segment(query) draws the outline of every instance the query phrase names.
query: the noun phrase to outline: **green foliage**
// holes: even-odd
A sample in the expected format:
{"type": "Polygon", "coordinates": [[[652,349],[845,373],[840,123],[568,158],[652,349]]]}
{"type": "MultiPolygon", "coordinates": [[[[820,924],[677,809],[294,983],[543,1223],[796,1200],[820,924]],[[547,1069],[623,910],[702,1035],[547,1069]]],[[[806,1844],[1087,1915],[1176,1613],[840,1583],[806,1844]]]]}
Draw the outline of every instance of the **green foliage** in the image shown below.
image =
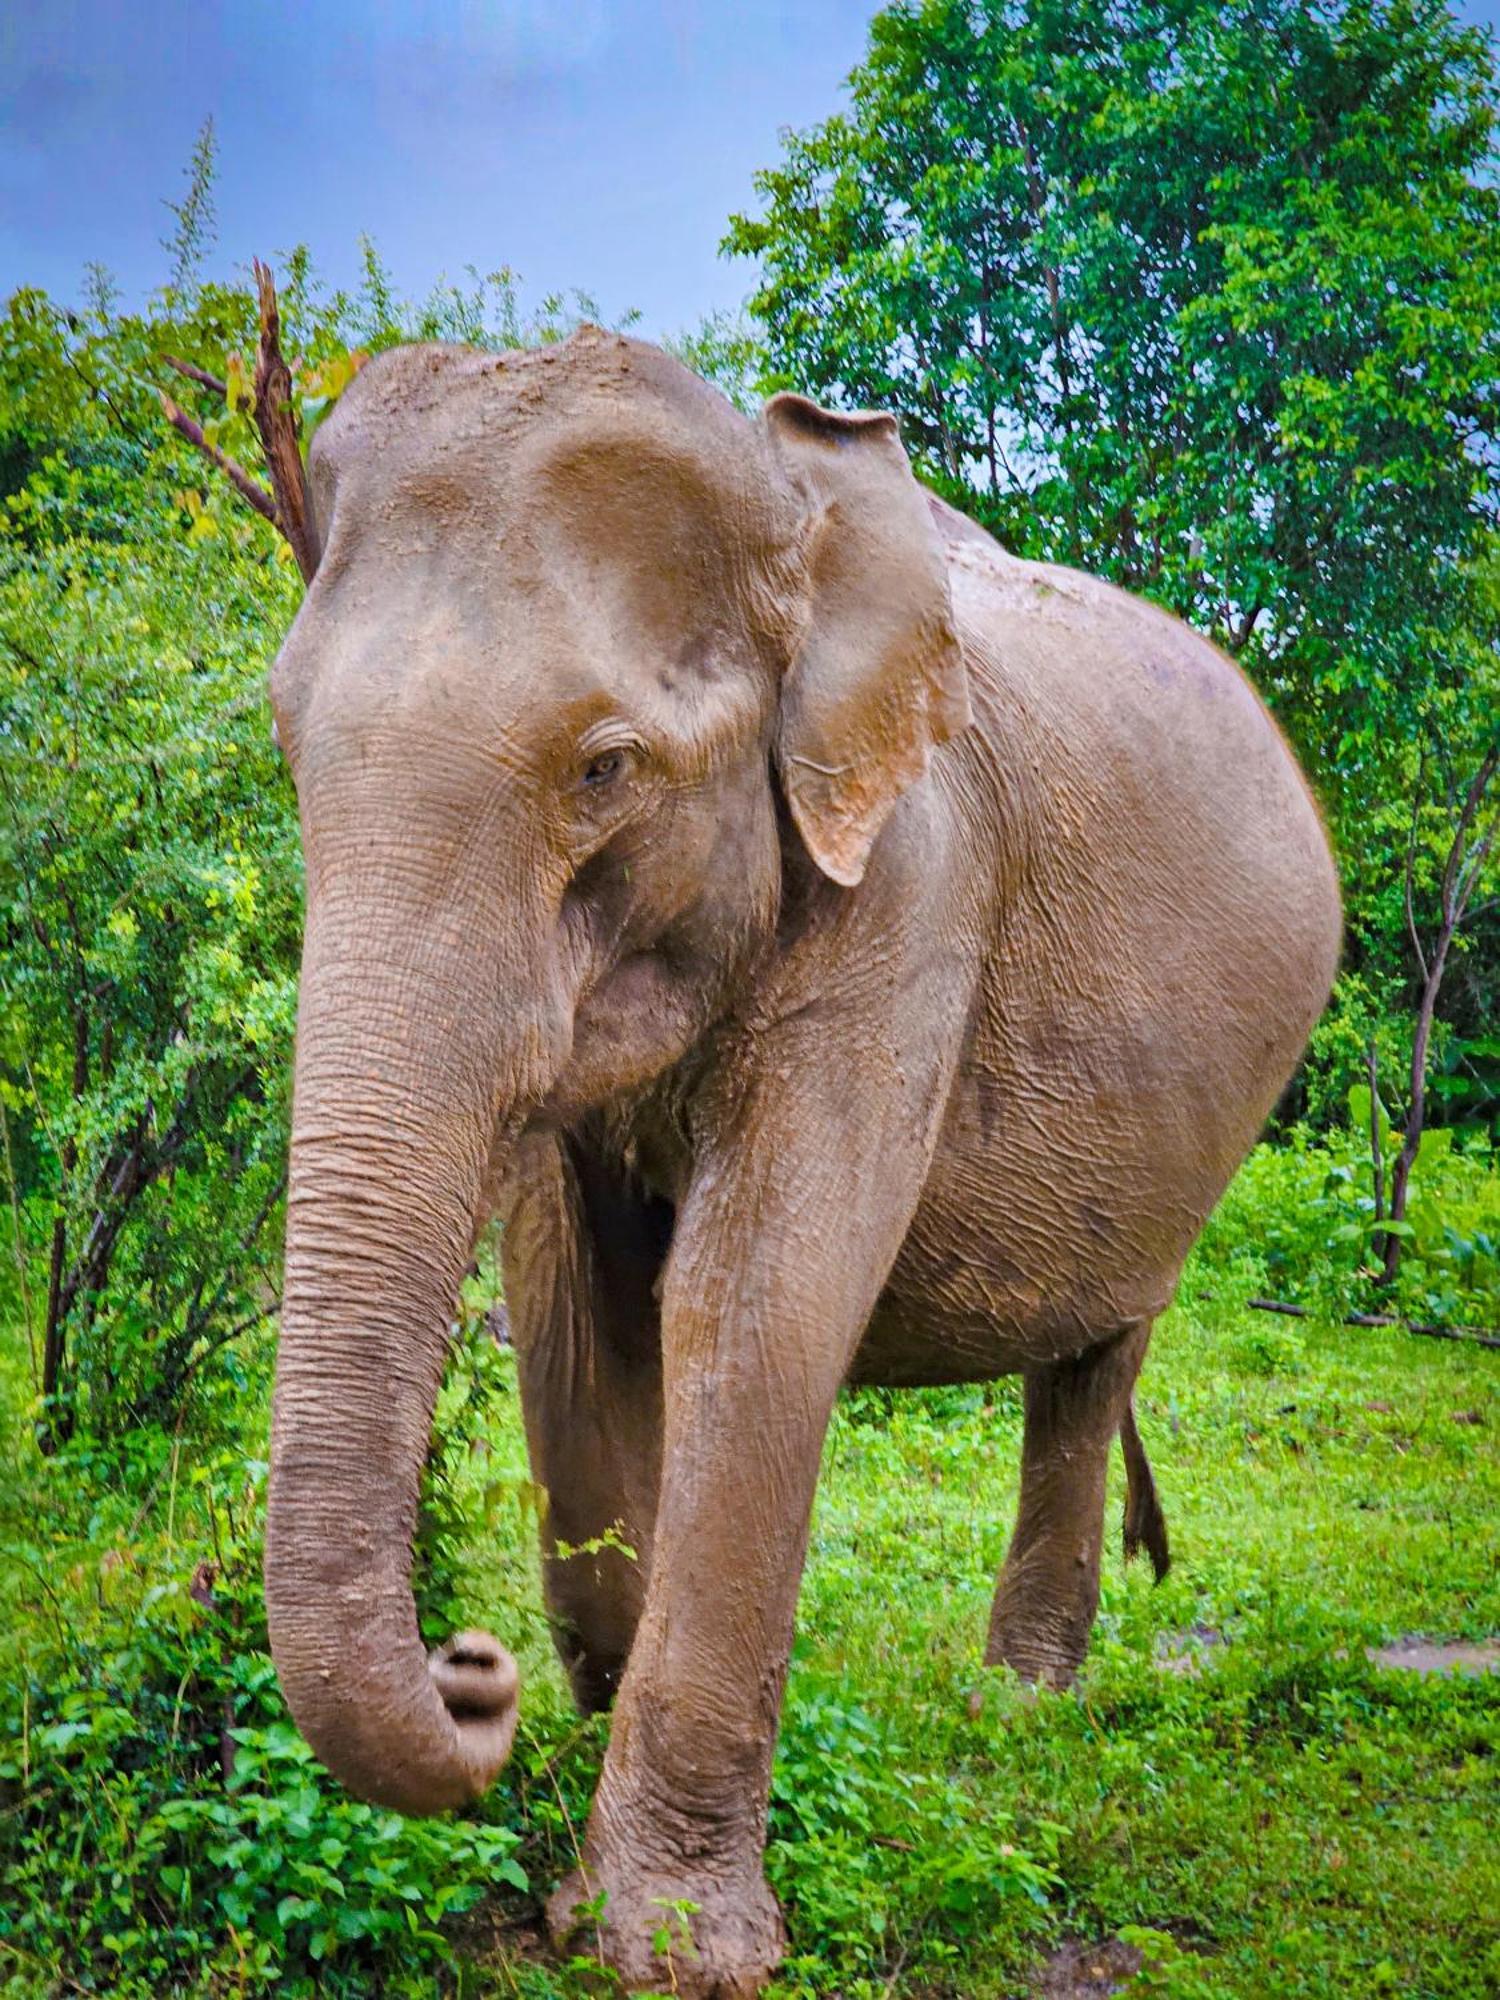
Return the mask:
{"type": "MultiPolygon", "coordinates": [[[[162,1897],[190,1898],[194,1874],[217,1873],[216,1904],[239,1949],[241,1934],[255,1938],[258,1973],[287,1990],[314,1982],[314,1968],[337,1952],[357,1963],[371,1946],[407,1961],[422,1947],[440,1960],[448,1956],[438,1926],[445,1917],[466,1911],[503,1883],[524,1891],[528,1879],[514,1857],[520,1837],[510,1829],[452,1820],[414,1823],[338,1794],[316,1768],[311,1753],[292,1725],[279,1721],[262,1730],[234,1730],[236,1753],[227,1796],[187,1798],[166,1803],[138,1836],[134,1859],[157,1868],[162,1897]]],[[[126,1933],[124,1947],[144,1941],[126,1933]]]]}
{"type": "Polygon", "coordinates": [[[1013,1818],[962,1774],[903,1767],[903,1741],[888,1723],[878,1723],[841,1681],[826,1682],[813,1667],[795,1675],[783,1719],[771,1795],[769,1875],[798,1931],[816,1941],[816,1952],[788,1964],[785,1983],[795,1994],[819,1995],[832,1967],[846,1992],[877,1991],[892,1955],[907,1955],[926,1938],[950,1941],[988,1929],[1008,1904],[1019,1898],[1044,1911],[1060,1882],[1054,1865],[1062,1827],[1043,1819],[1029,1826],[1023,1842],[1013,1818]]]}
{"type": "MultiPolygon", "coordinates": [[[[1241,1287],[1336,1314],[1368,1308],[1375,1242],[1393,1225],[1376,1219],[1367,1086],[1355,1086],[1349,1094],[1350,1125],[1316,1140],[1297,1128],[1279,1144],[1256,1147],[1211,1220],[1198,1253],[1202,1265],[1241,1287]]],[[[1500,1173],[1492,1150],[1478,1141],[1456,1146],[1452,1127],[1425,1131],[1417,1157],[1406,1221],[1395,1226],[1406,1240],[1398,1285],[1378,1305],[1418,1321],[1493,1326],[1500,1297],[1500,1173]]],[[[1254,1336],[1273,1353],[1297,1345],[1297,1335],[1264,1327],[1254,1336]]],[[[1393,1159],[1399,1141],[1382,1120],[1386,1161],[1393,1159]]]]}
{"type": "Polygon", "coordinates": [[[1158,1996],[1158,2000],[1215,2000],[1220,1989],[1199,1959],[1184,1950],[1170,1934],[1147,1926],[1123,1925],[1119,1933],[1122,1943],[1141,1952],[1141,1965],[1124,1990],[1132,1996],[1158,1996]]]}
{"type": "Polygon", "coordinates": [[[763,363],[762,349],[755,333],[742,316],[719,312],[705,316],[693,330],[662,342],[668,352],[720,390],[743,414],[754,415],[760,406],[759,379],[763,363]]]}
{"type": "Polygon", "coordinates": [[[512,1358],[495,1340],[478,1301],[499,1290],[492,1250],[485,1251],[480,1278],[465,1287],[434,1425],[433,1442],[423,1474],[417,1532],[417,1610],[422,1633],[428,1644],[438,1644],[471,1623],[470,1608],[481,1581],[474,1569],[476,1550],[505,1538],[517,1522],[537,1528],[546,1503],[544,1493],[512,1463],[496,1459],[492,1439],[513,1418],[516,1391],[512,1358]]]}
{"type": "MultiPolygon", "coordinates": [[[[176,1420],[190,1391],[204,1424],[212,1402],[245,1386],[234,1344],[275,1305],[301,883],[294,799],[269,733],[264,677],[300,594],[286,545],[164,422],[154,385],[166,379],[215,449],[260,476],[252,383],[258,314],[249,289],[200,281],[213,230],[212,123],[200,135],[176,218],[170,282],[145,316],[117,315],[101,272],[88,318],[65,313],[38,292],[17,292],[0,322],[0,985],[0,1113],[14,1275],[47,1435],[115,1438],[142,1422],[176,1420]],[[200,372],[202,382],[168,369],[166,355],[200,372]]],[[[304,250],[285,260],[279,296],[305,439],[309,438],[372,350],[414,338],[502,346],[556,341],[599,308],[582,292],[550,295],[528,308],[509,268],[437,284],[421,302],[403,299],[368,241],[356,291],[324,292],[304,250]]]]}
{"type": "Polygon", "coordinates": [[[398,340],[445,341],[491,349],[534,347],[559,342],[585,322],[624,329],[634,324],[640,315],[633,309],[609,321],[594,294],[575,288],[547,293],[533,306],[525,305],[519,275],[508,265],[484,273],[471,264],[465,268],[463,284],[440,278],[421,302],[403,302],[371,239],[362,239],[362,284],[353,296],[334,295],[330,315],[359,333],[371,347],[387,346],[398,340]]]}
{"type": "Polygon", "coordinates": [[[83,1420],[103,1435],[150,1416],[172,1416],[193,1372],[275,1301],[274,1247],[284,1164],[284,1100],[299,928],[300,867],[291,794],[268,736],[264,668],[293,602],[282,575],[252,552],[184,536],[167,481],[127,443],[107,440],[44,456],[0,514],[0,919],[5,935],[0,1110],[7,1120],[15,1227],[29,1274],[27,1321],[54,1428],[83,1420]]]}
{"type": "MultiPolygon", "coordinates": [[[[1500,1581],[1490,1560],[1500,1383],[1493,1356],[1389,1333],[1267,1320],[1237,1303],[1262,1285],[1267,1243],[1295,1246],[1309,1194],[1284,1157],[1326,1174],[1326,1155],[1258,1152],[1234,1189],[1157,1336],[1137,1406],[1172,1525],[1176,1566],[1161,1587],[1108,1553],[1099,1623],[1080,1698],[1026,1694],[978,1660],[1012,1500],[1022,1412],[1016,1383],[847,1397],[829,1437],[773,1786],[768,1866],[792,1928],[782,2000],[1001,1999],[1057,1936],[1124,1935],[1146,1954],[1131,1992],[1320,2000],[1405,1987],[1440,2000],[1480,2000],[1500,1968],[1493,1824],[1500,1683],[1421,1681],[1376,1668],[1363,1647],[1409,1631],[1474,1639],[1500,1631],[1500,1581]],[[1197,1632],[1198,1673],[1165,1672],[1161,1649],[1197,1632]]],[[[420,1531],[418,1598],[427,1617],[500,1630],[523,1665],[523,1725],[512,1765],[475,1814],[413,1824],[350,1800],[326,1779],[290,1728],[266,1653],[257,1539],[265,1473],[266,1373],[252,1368],[237,1446],[138,1431],[128,1449],[38,1457],[26,1417],[23,1340],[12,1325],[0,1350],[0,1971],[18,1997],[76,1987],[122,1995],[412,1992],[570,2000],[611,1991],[585,1946],[567,1966],[536,1955],[537,1900],[573,1862],[608,1725],[572,1716],[541,1604],[513,1357],[482,1330],[486,1278],[470,1287],[446,1384],[420,1531]]],[[[693,1915],[663,1890],[663,1992],[693,1915]]]]}
{"type": "MultiPolygon", "coordinates": [[[[1408,1631],[1475,1636],[1500,1630],[1500,1604],[1485,1525],[1497,1489],[1491,1425],[1500,1411],[1494,1357],[1389,1334],[1280,1323],[1238,1309],[1246,1276],[1205,1257],[1190,1264],[1179,1307],[1160,1326],[1136,1403],[1173,1532],[1175,1568],[1161,1587],[1108,1550],[1100,1619],[1079,1697],[1032,1697],[977,1661],[1013,1499],[1021,1413],[1014,1385],[848,1398],[829,1442],[800,1617],[782,1760],[800,1752],[799,1703],[855,1711],[869,1732],[823,1724],[837,1773],[875,1763],[887,1783],[959,1780],[978,1806],[1010,1818],[1009,1840],[1054,1871],[1044,1903],[984,1895],[971,1914],[917,1924],[919,1856],[877,1846],[863,1867],[887,1878],[866,1899],[888,1968],[861,1986],[820,1965],[788,1992],[907,1993],[989,1996],[1026,1991],[1028,1962],[1055,1936],[1132,1935],[1148,1961],[1132,1991],[1317,2000],[1370,1990],[1382,1962],[1398,1967],[1411,1992],[1479,1997],[1500,1961],[1487,1817],[1493,1808],[1500,1684],[1420,1682],[1373,1668],[1363,1646],[1408,1631]],[[1204,1633],[1198,1673],[1166,1672],[1157,1662],[1170,1636],[1204,1633]],[[1244,1348],[1265,1327],[1294,1343],[1288,1368],[1244,1348]]],[[[794,1946],[809,1935],[801,1913],[845,1881],[845,1862],[804,1843],[788,1857],[778,1822],[772,1865],[791,1879],[794,1946]]],[[[1276,1209],[1245,1204],[1247,1259],[1276,1209]]],[[[806,1789],[839,1811],[841,1777],[822,1769],[806,1789]]],[[[1111,1469],[1111,1518],[1123,1483],[1111,1469]]]]}
{"type": "MultiPolygon", "coordinates": [[[[1457,793],[1493,739],[1500,698],[1494,544],[1500,332],[1500,198],[1494,177],[1495,71],[1487,36],[1420,0],[1083,0],[908,0],[876,15],[845,113],[784,139],[781,162],[756,177],[763,213],[733,218],[725,248],[760,259],[751,311],[764,333],[763,385],[807,388],[835,402],[895,408],[925,476],[1022,554],[1077,563],[1160,600],[1237,653],[1283,719],[1330,812],[1345,871],[1350,973],[1374,1009],[1388,1078],[1409,1057],[1413,972],[1402,896],[1408,841],[1413,844],[1418,925],[1429,926],[1457,793]]],[[[1494,1117],[1500,1080],[1492,1045],[1499,945],[1493,908],[1468,936],[1443,1003],[1444,1117],[1494,1117]]],[[[1298,1109],[1335,1116],[1364,1056],[1323,1071],[1315,1058],[1298,1109]]]]}
{"type": "MultiPolygon", "coordinates": [[[[89,1524],[98,1541],[84,1559],[97,1593],[91,1606],[76,1577],[66,1620],[58,1588],[46,1585],[56,1622],[25,1634],[19,1686],[3,1702],[0,1765],[0,1952],[49,1984],[54,1978],[123,1996],[170,1990],[356,1994],[370,1989],[422,1993],[453,1952],[439,1927],[503,1885],[526,1890],[515,1828],[465,1819],[415,1823],[349,1798],[322,1771],[286,1716],[267,1655],[259,1576],[264,1463],[223,1452],[186,1469],[172,1452],[172,1500],[160,1530],[138,1539],[119,1520],[89,1524]]],[[[59,1545],[8,1521],[0,1565],[39,1579],[55,1571],[59,1545]]],[[[55,1502],[64,1478],[90,1480],[90,1468],[75,1448],[44,1476],[55,1502]]]]}
{"type": "Polygon", "coordinates": [[[1486,41],[1436,8],[1395,0],[1333,5],[1093,0],[1059,9],[1047,0],[926,0],[877,15],[866,59],[850,79],[852,113],[786,139],[783,164],[758,176],[765,217],[734,219],[727,246],[760,257],[764,279],[750,306],[765,328],[771,368],[788,383],[897,408],[931,471],[945,477],[1031,552],[1084,562],[1156,596],[1239,647],[1265,622],[1263,657],[1303,683],[1333,763],[1345,721],[1364,739],[1371,694],[1408,685],[1422,621],[1447,626],[1451,551],[1472,550],[1484,513],[1497,420],[1493,362],[1500,317],[1496,193],[1484,173],[1494,128],[1494,78],[1486,41]]]}

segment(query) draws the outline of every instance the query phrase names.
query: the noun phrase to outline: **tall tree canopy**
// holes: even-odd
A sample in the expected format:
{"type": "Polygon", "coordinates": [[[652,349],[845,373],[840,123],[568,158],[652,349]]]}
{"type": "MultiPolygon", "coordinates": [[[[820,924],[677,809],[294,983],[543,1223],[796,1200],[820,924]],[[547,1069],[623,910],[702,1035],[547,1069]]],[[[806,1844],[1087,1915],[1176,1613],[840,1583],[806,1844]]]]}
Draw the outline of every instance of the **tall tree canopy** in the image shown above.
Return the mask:
{"type": "MultiPolygon", "coordinates": [[[[1436,889],[1453,809],[1495,732],[1497,441],[1500,437],[1500,200],[1493,173],[1498,96],[1488,37],[1457,24],[1443,0],[900,0],[877,16],[844,113],[784,140],[782,161],[756,177],[763,213],[733,218],[725,248],[760,260],[751,311],[764,333],[769,386],[800,386],[836,403],[895,408],[925,475],[1020,553],[1077,563],[1158,598],[1243,658],[1291,731],[1342,836],[1351,919],[1351,969],[1390,1005],[1411,971],[1401,903],[1404,856],[1415,823],[1417,894],[1436,889]]],[[[1469,1035],[1480,1046],[1474,955],[1460,956],[1469,1035]]],[[[1346,1035],[1344,1074],[1370,1024],[1346,1035]]]]}
{"type": "Polygon", "coordinates": [[[1310,709],[1302,734],[1332,762],[1379,708],[1421,696],[1452,613],[1451,582],[1493,517],[1500,408],[1500,204],[1488,175],[1497,106],[1488,43],[1434,0],[928,0],[892,6],[874,20],[868,57],[850,80],[851,111],[786,140],[782,163],[757,177],[764,215],[734,218],[727,247],[760,258],[763,280],[752,302],[777,375],[837,400],[898,408],[911,446],[1014,546],[1096,568],[1173,606],[1229,645],[1287,665],[1282,702],[1310,709]]]}

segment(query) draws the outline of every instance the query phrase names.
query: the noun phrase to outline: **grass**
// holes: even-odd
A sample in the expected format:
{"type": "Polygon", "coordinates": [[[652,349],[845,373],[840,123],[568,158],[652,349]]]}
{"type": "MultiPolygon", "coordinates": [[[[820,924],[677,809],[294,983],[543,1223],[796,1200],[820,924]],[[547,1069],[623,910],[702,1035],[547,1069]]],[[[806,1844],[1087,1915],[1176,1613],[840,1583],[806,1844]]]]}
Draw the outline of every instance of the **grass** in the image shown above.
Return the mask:
{"type": "MultiPolygon", "coordinates": [[[[1478,1640],[1500,1633],[1500,1356],[1395,1334],[1280,1322],[1244,1310],[1214,1274],[1194,1270],[1157,1333],[1137,1404],[1172,1530],[1175,1566],[1162,1587],[1118,1558],[1119,1463],[1100,1618],[1078,1692],[1036,1696],[978,1664],[991,1593],[1013,1506],[1021,1413],[1016,1385],[846,1398],[827,1443],[774,1789],[769,1870],[788,1911],[793,1952],[776,1992],[784,2000],[993,2000],[1023,1992],[1040,1956],[1063,1936],[1139,1935],[1148,1950],[1133,1992],[1310,2000],[1386,1994],[1470,2000],[1500,1992],[1500,1679],[1421,1679],[1372,1666],[1365,1646],[1409,1633],[1478,1640]],[[1163,1641],[1196,1626],[1216,1635],[1195,1675],[1162,1670],[1163,1641]]],[[[456,1449],[426,1532],[438,1594],[516,1643],[526,1681],[519,1753],[476,1827],[454,1822],[440,1850],[415,1849],[398,1823],[352,1822],[277,1723],[254,1624],[252,1490],[229,1525],[203,1497],[214,1485],[180,1454],[141,1514],[139,1470],[66,1495],[13,1426],[0,1509],[3,1675],[30,1690],[26,1771],[0,1747],[0,1895],[0,1991],[383,1993],[401,1990],[544,2000],[604,1991],[586,1962],[563,1971],[534,1951],[535,1901],[513,1890],[479,1905],[486,1866],[543,1892],[565,1865],[605,1737],[569,1713],[535,1583],[534,1519],[508,1357],[487,1356],[447,1392],[456,1449]],[[223,1795],[215,1674],[249,1731],[229,1798],[284,1799],[272,1859],[253,1833],[181,1850],[182,1823],[223,1795]],[[301,1840],[372,1856],[360,1928],[314,1950],[320,1893],[287,1894],[301,1840]],[[124,1717],[55,1744],[68,1671],[124,1717]],[[206,1619],[187,1599],[187,1581],[216,1536],[231,1607],[206,1619]],[[143,1851],[174,1868],[183,1941],[166,1945],[160,1883],[132,1859],[143,1851]],[[418,1906],[438,1878],[457,1886],[439,1942],[418,1906]],[[115,1870],[115,1930],[93,1912],[115,1870]],[[202,1752],[186,1755],[198,1681],[202,1752]],[[232,1627],[246,1656],[220,1667],[232,1627]],[[146,1799],[141,1773],[171,1769],[146,1799]]]]}
{"type": "MultiPolygon", "coordinates": [[[[790,1702],[793,1746],[801,1704],[822,1688],[863,1706],[897,1769],[948,1785],[968,1830],[999,1822],[1054,1871],[1044,1912],[1024,1901],[981,1904],[967,1923],[912,1907],[899,1869],[886,1870],[888,1922],[908,1954],[894,1992],[1015,1993],[1040,1938],[1145,1925],[1205,1947],[1179,1974],[1181,1989],[1247,1996],[1475,1995],[1500,1991],[1500,1859],[1493,1834],[1500,1802],[1500,1681],[1423,1681],[1371,1667],[1364,1646],[1410,1632],[1472,1639],[1500,1633],[1499,1371],[1492,1356],[1391,1335],[1296,1329],[1192,1293],[1157,1332],[1138,1409],[1172,1527],[1177,1562],[1163,1586],[1111,1559],[1090,1659],[1076,1695],[1035,1697],[977,1666],[995,1565],[1004,1551],[1019,1442],[1019,1403],[1012,1386],[891,1400],[877,1423],[855,1398],[836,1424],[820,1499],[790,1702]],[[1222,1636],[1195,1677],[1162,1671],[1163,1639],[1197,1625],[1222,1636]]],[[[772,1859],[797,1908],[796,1851],[772,1859]]]]}

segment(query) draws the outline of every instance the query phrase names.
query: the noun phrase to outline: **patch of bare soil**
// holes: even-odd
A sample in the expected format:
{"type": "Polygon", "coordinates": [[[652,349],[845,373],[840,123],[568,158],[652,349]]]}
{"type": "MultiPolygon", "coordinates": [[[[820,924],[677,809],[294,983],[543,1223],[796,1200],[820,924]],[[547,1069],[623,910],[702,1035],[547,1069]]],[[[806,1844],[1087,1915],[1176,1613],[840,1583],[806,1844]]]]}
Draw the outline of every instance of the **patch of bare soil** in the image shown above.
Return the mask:
{"type": "Polygon", "coordinates": [[[538,1911],[517,1911],[513,1899],[508,1902],[491,1895],[450,1925],[447,1930],[462,1957],[483,1963],[492,1962],[509,1966],[515,1964],[547,1964],[556,1962],[544,1923],[538,1911]]]}
{"type": "Polygon", "coordinates": [[[1473,1643],[1441,1643],[1416,1635],[1408,1635],[1385,1645],[1366,1649],[1369,1658],[1374,1665],[1428,1675],[1477,1675],[1500,1669],[1500,1641],[1473,1643]]]}
{"type": "MultiPolygon", "coordinates": [[[[1415,1633],[1365,1650],[1372,1665],[1422,1675],[1477,1675],[1500,1670],[1500,1638],[1478,1642],[1441,1642],[1415,1633]]],[[[1196,1624],[1182,1630],[1157,1634],[1155,1656],[1159,1671],[1192,1677],[1202,1672],[1216,1650],[1226,1644],[1223,1634],[1209,1625],[1196,1624]]]]}
{"type": "Polygon", "coordinates": [[[1042,1965],[1030,1988],[1030,2000],[1106,2000],[1123,1992],[1142,1965],[1142,1951],[1113,1937],[1094,1943],[1074,1941],[1065,1944],[1042,1965]]]}
{"type": "Polygon", "coordinates": [[[1201,1672],[1210,1654],[1225,1643],[1223,1634],[1211,1625],[1196,1623],[1180,1631],[1159,1633],[1156,1642],[1156,1664],[1161,1671],[1184,1675],[1195,1675],[1201,1672]]]}

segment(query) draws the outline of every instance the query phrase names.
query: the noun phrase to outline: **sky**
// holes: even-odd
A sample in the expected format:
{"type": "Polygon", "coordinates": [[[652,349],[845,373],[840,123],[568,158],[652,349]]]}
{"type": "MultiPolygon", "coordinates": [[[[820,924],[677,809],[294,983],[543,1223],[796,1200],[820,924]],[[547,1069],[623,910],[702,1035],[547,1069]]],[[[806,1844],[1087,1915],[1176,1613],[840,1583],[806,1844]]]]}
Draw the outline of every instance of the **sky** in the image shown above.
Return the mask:
{"type": "MultiPolygon", "coordinates": [[[[841,82],[863,53],[871,0],[358,0],[0,0],[0,299],[27,283],[74,302],[91,259],[107,265],[132,306],[166,278],[167,199],[181,194],[196,131],[212,115],[218,144],[216,275],[307,241],[322,274],[338,284],[356,277],[360,234],[370,234],[403,291],[422,294],[439,275],[510,265],[532,301],[549,289],[586,288],[610,320],[637,308],[646,334],[684,331],[710,310],[736,308],[754,284],[752,266],[717,255],[729,213],[754,206],[753,171],[776,161],[780,128],[808,126],[839,107],[841,82]]],[[[1500,0],[1461,0],[1464,17],[1500,27],[1500,0]]]]}

